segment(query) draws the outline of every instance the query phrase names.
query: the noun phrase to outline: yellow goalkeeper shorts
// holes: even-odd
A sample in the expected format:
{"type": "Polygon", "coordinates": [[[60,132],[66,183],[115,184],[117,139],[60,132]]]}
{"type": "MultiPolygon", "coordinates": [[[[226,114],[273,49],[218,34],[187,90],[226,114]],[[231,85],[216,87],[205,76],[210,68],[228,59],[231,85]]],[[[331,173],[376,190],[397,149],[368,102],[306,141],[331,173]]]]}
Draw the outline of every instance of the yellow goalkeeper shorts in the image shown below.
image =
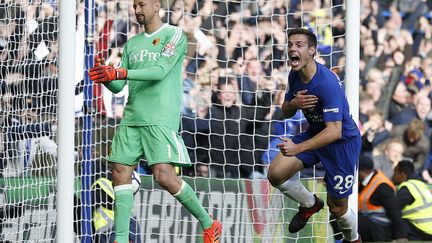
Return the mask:
{"type": "Polygon", "coordinates": [[[114,135],[110,153],[108,159],[109,161],[132,166],[137,164],[141,158],[145,158],[147,161],[149,166],[160,163],[170,163],[181,166],[190,166],[191,162],[185,146],[183,140],[176,131],[164,126],[151,125],[149,126],[128,126],[120,125],[114,135]]]}

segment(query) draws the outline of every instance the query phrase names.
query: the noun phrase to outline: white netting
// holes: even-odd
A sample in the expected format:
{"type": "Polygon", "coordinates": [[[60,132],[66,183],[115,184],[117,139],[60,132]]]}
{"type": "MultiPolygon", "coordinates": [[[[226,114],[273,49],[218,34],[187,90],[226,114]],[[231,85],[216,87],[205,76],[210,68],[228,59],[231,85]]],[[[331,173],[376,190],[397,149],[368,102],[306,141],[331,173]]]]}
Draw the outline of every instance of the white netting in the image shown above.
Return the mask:
{"type": "Polygon", "coordinates": [[[0,80],[0,127],[1,131],[0,146],[1,197],[2,205],[0,211],[2,216],[1,241],[21,242],[25,241],[50,242],[54,239],[55,211],[55,195],[57,152],[56,136],[57,85],[58,31],[57,26],[58,20],[57,1],[1,1],[0,6],[0,65],[1,69],[0,80]]]}
{"type": "MultiPolygon", "coordinates": [[[[188,35],[189,45],[184,72],[184,103],[182,109],[182,133],[194,166],[181,172],[212,215],[223,222],[224,228],[222,242],[257,242],[332,241],[333,235],[327,211],[311,219],[306,229],[298,234],[288,234],[287,225],[298,206],[281,196],[266,182],[266,170],[276,152],[275,145],[281,136],[289,137],[304,129],[307,124],[301,113],[289,120],[282,120],[279,107],[283,100],[289,69],[286,59],[286,47],[287,29],[301,26],[311,28],[319,37],[319,54],[316,59],[333,69],[343,81],[345,18],[343,1],[281,1],[182,1],[161,0],[163,21],[180,26],[188,35]],[[230,92],[221,92],[219,84],[231,83],[234,91],[232,109],[223,108],[219,99],[230,92]],[[214,109],[215,117],[209,117],[209,109],[214,109]]],[[[89,209],[85,197],[91,193],[78,188],[89,188],[82,184],[83,178],[95,179],[84,173],[89,168],[96,177],[104,173],[108,165],[106,159],[116,126],[120,121],[127,98],[126,88],[122,93],[114,95],[100,85],[92,86],[83,78],[91,59],[102,58],[115,64],[119,63],[124,43],[132,36],[142,31],[136,23],[131,1],[95,0],[94,55],[85,50],[85,29],[90,23],[84,21],[85,1],[79,2],[77,14],[77,35],[76,64],[76,110],[77,198],[81,198],[83,209],[89,209]]],[[[4,32],[2,44],[7,56],[2,55],[2,86],[2,116],[18,115],[24,125],[33,122],[20,115],[28,111],[35,112],[37,122],[50,122],[47,134],[37,131],[39,143],[54,141],[57,80],[57,1],[18,2],[7,1],[2,5],[1,28],[4,32]],[[32,17],[32,8],[37,9],[32,17]]],[[[28,138],[15,138],[13,145],[7,137],[1,142],[3,157],[4,192],[15,192],[13,200],[6,197],[8,204],[25,203],[24,217],[8,220],[3,229],[3,238],[14,241],[30,239],[51,241],[54,237],[55,213],[54,209],[55,155],[50,150],[40,147],[30,169],[25,171],[22,152],[26,150],[15,147],[28,138]],[[16,183],[24,183],[29,188],[17,191],[16,183]]],[[[142,190],[135,197],[135,214],[138,220],[140,234],[142,242],[200,242],[200,226],[171,196],[152,181],[146,164],[142,161],[138,170],[143,175],[142,190]]],[[[325,199],[325,188],[321,180],[322,168],[304,170],[305,182],[311,191],[325,199]]],[[[5,118],[0,127],[6,131],[15,125],[5,118]]],[[[82,229],[76,240],[85,238],[82,229]]],[[[89,226],[89,221],[82,220],[80,225],[89,226]]]]}

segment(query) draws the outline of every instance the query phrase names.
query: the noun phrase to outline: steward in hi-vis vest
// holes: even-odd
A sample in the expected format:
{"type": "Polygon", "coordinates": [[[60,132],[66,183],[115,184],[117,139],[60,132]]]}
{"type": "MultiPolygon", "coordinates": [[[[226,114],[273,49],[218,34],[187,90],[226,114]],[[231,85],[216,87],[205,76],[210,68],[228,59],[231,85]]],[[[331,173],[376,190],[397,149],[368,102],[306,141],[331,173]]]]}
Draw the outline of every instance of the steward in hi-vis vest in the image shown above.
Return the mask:
{"type": "Polygon", "coordinates": [[[409,220],[419,229],[423,231],[428,234],[432,235],[432,194],[425,183],[419,180],[409,179],[399,185],[399,189],[405,186],[414,199],[413,203],[405,206],[402,210],[402,217],[409,220]]]}
{"type": "MultiPolygon", "coordinates": [[[[93,242],[106,243],[114,242],[115,238],[114,219],[114,204],[115,198],[111,176],[111,174],[108,170],[108,173],[96,179],[92,185],[92,194],[91,198],[92,204],[92,234],[93,242]]],[[[138,222],[135,217],[130,217],[130,225],[129,238],[131,243],[141,242],[141,240],[138,222]]],[[[80,199],[76,197],[75,200],[75,216],[79,218],[81,217],[81,203],[80,199]]],[[[138,183],[134,183],[134,193],[139,191],[140,180],[138,183]]],[[[80,224],[74,226],[76,234],[80,236],[80,224]]],[[[139,177],[139,176],[135,171],[132,178],[139,177]]],[[[75,222],[79,222],[76,217],[75,222]]]]}
{"type": "Polygon", "coordinates": [[[380,171],[376,171],[372,173],[372,177],[367,185],[363,189],[359,194],[358,203],[359,208],[359,212],[365,215],[368,215],[371,220],[378,223],[386,225],[386,224],[390,224],[390,220],[387,215],[385,209],[383,205],[376,205],[371,202],[371,197],[377,190],[380,185],[385,184],[394,190],[395,188],[394,184],[380,171]]]}
{"type": "Polygon", "coordinates": [[[402,216],[409,226],[408,228],[409,232],[408,238],[411,240],[425,240],[432,241],[432,194],[425,183],[418,177],[415,171],[414,166],[411,161],[402,161],[395,167],[393,179],[395,183],[399,185],[398,187],[397,198],[402,210],[402,216]]]}
{"type": "Polygon", "coordinates": [[[359,184],[358,211],[359,233],[363,241],[387,241],[398,240],[407,238],[407,232],[405,231],[400,209],[395,196],[395,187],[392,181],[379,170],[374,170],[374,163],[369,157],[361,156],[359,163],[359,184]]]}

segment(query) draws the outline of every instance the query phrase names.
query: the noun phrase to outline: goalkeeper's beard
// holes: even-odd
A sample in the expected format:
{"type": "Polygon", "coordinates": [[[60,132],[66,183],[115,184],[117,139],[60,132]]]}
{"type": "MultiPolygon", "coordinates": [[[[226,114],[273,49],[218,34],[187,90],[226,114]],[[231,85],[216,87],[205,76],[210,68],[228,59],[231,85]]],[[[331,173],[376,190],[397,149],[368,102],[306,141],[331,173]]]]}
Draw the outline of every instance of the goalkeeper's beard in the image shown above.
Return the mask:
{"type": "Polygon", "coordinates": [[[141,25],[145,25],[145,16],[143,15],[136,15],[137,22],[141,25]]]}

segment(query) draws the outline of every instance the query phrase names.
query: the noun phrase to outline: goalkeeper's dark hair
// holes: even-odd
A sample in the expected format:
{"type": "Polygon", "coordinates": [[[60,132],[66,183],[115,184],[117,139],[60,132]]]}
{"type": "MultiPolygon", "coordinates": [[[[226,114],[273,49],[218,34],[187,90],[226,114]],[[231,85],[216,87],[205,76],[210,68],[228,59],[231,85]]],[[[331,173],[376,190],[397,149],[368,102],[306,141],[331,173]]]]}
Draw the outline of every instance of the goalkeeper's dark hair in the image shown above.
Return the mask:
{"type": "Polygon", "coordinates": [[[311,47],[317,47],[317,38],[315,34],[309,30],[308,29],[300,28],[296,28],[288,31],[288,38],[292,35],[304,35],[307,37],[308,41],[308,46],[311,47]]]}
{"type": "Polygon", "coordinates": [[[415,169],[413,164],[412,161],[405,159],[401,161],[398,164],[396,169],[400,172],[404,173],[407,177],[408,177],[415,173],[415,169]]]}

